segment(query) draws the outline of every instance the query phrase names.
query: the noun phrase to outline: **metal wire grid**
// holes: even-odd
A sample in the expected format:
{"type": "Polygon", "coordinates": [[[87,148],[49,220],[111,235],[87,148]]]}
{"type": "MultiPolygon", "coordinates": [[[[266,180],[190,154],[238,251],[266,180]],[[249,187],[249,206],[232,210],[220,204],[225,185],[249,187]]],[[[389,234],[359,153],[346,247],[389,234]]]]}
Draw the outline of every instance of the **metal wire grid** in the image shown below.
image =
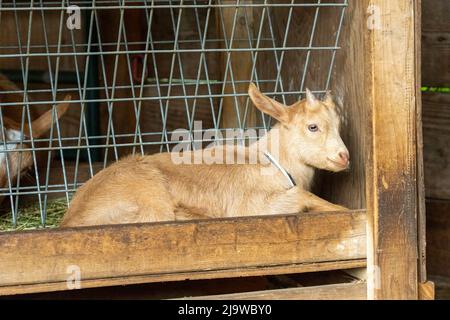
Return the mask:
{"type": "MultiPolygon", "coordinates": [[[[69,205],[72,193],[100,168],[128,153],[145,153],[149,147],[156,147],[161,151],[169,151],[173,142],[169,140],[172,132],[168,124],[175,101],[185,111],[185,126],[194,141],[194,122],[198,113],[209,114],[210,127],[219,132],[228,129],[221,124],[225,100],[230,98],[236,114],[236,127],[243,129],[250,128],[247,122],[251,104],[244,89],[251,81],[266,89],[266,93],[285,103],[299,98],[304,93],[310,61],[315,52],[330,52],[331,58],[326,70],[326,79],[316,93],[325,93],[329,88],[335,59],[348,0],[307,2],[303,1],[235,0],[187,0],[171,1],[151,0],[129,1],[122,0],[64,1],[37,0],[33,1],[0,1],[0,27],[8,23],[16,42],[0,43],[0,72],[7,72],[9,64],[17,64],[19,71],[16,81],[23,89],[0,91],[1,95],[20,94],[24,99],[1,103],[0,115],[2,154],[31,152],[34,168],[30,183],[26,184],[18,171],[14,180],[8,155],[1,166],[6,166],[7,186],[0,189],[3,205],[8,202],[12,223],[16,224],[20,206],[30,197],[39,204],[42,225],[45,225],[47,202],[50,197],[63,195],[69,205]],[[76,105],[80,109],[76,119],[77,134],[64,132],[64,118],[54,121],[48,136],[7,142],[3,118],[6,108],[22,108],[21,127],[32,122],[30,109],[46,105],[55,107],[66,93],[73,94],[71,109],[76,105]],[[335,10],[338,17],[331,43],[316,45],[315,38],[321,10],[335,10]],[[293,18],[300,10],[313,10],[307,43],[301,45],[289,39],[293,18]],[[303,54],[303,73],[298,75],[298,86],[294,88],[283,75],[284,63],[290,53],[303,54]],[[126,19],[127,10],[139,10],[144,17],[145,39],[128,41],[127,27],[131,25],[126,19]],[[84,38],[77,37],[77,30],[66,30],[67,6],[78,5],[83,17],[84,38]],[[131,106],[134,124],[126,130],[121,130],[115,113],[119,104],[131,106]],[[250,55],[251,67],[249,77],[242,78],[233,66],[238,64],[234,54],[250,55]],[[112,13],[116,15],[117,30],[116,38],[104,36],[109,30],[101,27],[102,16],[112,13]],[[149,108],[160,120],[160,129],[146,129],[143,123],[143,112],[149,108]],[[34,86],[29,80],[34,71],[35,61],[40,61],[41,78],[45,78],[46,85],[34,86]],[[156,21],[162,14],[170,21],[164,37],[156,37],[156,21]],[[139,69],[141,75],[150,68],[151,78],[143,76],[136,82],[133,58],[140,55],[142,59],[139,69]],[[93,131],[89,129],[95,117],[107,118],[105,127],[93,131]],[[282,28],[275,26],[275,9],[284,14],[282,28]],[[222,56],[221,73],[212,68],[211,60],[217,60],[218,54],[222,56]],[[60,85],[67,69],[71,70],[72,78],[71,83],[60,85]],[[185,37],[182,31],[188,15],[192,30],[185,37]],[[262,70],[270,64],[275,72],[265,77],[262,70]],[[161,66],[161,56],[166,57],[167,70],[164,75],[161,66]],[[53,183],[51,178],[55,173],[63,178],[53,183]],[[246,32],[237,32],[238,24],[243,25],[246,32]],[[82,170],[89,171],[84,179],[79,177],[82,170]],[[44,161],[38,161],[38,154],[44,154],[44,161]],[[231,28],[226,26],[226,19],[231,19],[231,28]],[[193,63],[194,72],[186,72],[193,63]],[[51,28],[48,14],[53,14],[51,28]],[[15,149],[7,148],[11,144],[17,145],[15,149]],[[105,113],[98,112],[98,108],[104,108],[105,113]]],[[[272,120],[261,114],[256,128],[269,129],[272,120]]]]}

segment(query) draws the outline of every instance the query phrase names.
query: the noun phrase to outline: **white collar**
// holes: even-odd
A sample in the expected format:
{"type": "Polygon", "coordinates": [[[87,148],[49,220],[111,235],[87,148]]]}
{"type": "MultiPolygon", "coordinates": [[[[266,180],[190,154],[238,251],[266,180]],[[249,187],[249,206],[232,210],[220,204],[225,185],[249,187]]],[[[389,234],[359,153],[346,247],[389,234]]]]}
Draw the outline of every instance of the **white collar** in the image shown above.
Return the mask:
{"type": "Polygon", "coordinates": [[[273,165],[285,176],[289,183],[290,189],[296,186],[296,183],[292,176],[288,173],[272,155],[268,152],[264,152],[264,154],[273,165]]]}

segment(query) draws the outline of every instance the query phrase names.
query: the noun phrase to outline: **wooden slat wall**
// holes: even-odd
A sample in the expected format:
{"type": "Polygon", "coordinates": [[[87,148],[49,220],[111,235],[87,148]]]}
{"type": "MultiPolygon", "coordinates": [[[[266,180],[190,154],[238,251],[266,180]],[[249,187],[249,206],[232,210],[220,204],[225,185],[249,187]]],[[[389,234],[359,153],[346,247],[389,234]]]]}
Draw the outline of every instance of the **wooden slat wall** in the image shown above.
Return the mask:
{"type": "Polygon", "coordinates": [[[449,16],[450,4],[448,0],[422,0],[422,36],[423,44],[422,49],[423,58],[422,62],[423,66],[422,73],[423,84],[434,86],[449,85],[450,81],[450,20],[449,16]]]}
{"type": "Polygon", "coordinates": [[[428,273],[431,275],[445,276],[450,278],[450,220],[449,216],[450,212],[450,201],[440,200],[427,200],[427,265],[428,273]]]}
{"type": "MultiPolygon", "coordinates": [[[[428,273],[433,276],[439,276],[450,277],[450,145],[450,93],[423,93],[423,126],[425,179],[427,202],[427,265],[428,273]]],[[[422,84],[428,86],[439,86],[450,87],[450,2],[446,0],[422,0],[422,84]]]]}
{"type": "MultiPolygon", "coordinates": [[[[423,93],[423,116],[426,194],[429,198],[450,200],[450,94],[438,93],[423,93]]],[[[450,87],[450,2],[446,0],[423,0],[422,47],[422,84],[428,86],[445,86],[450,87]]]]}
{"type": "MultiPolygon", "coordinates": [[[[450,200],[450,94],[438,93],[423,93],[423,124],[424,146],[425,179],[426,187],[426,196],[431,199],[445,199],[450,200]]],[[[427,83],[423,79],[424,84],[427,83]]]]}

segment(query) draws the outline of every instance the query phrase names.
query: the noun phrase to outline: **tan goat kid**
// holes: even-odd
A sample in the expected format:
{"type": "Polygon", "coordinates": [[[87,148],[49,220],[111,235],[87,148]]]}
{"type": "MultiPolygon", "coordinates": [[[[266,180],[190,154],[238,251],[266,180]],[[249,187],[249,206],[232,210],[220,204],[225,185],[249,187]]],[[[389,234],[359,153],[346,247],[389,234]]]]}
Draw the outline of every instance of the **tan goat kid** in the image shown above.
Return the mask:
{"type": "MultiPolygon", "coordinates": [[[[262,94],[252,83],[249,89],[250,96],[257,108],[276,119],[280,122],[263,137],[248,147],[234,147],[225,151],[224,145],[211,147],[208,154],[233,152],[233,156],[240,154],[248,158],[252,152],[268,155],[278,154],[278,158],[274,162],[266,161],[259,161],[254,164],[174,164],[173,153],[164,153],[147,156],[134,156],[128,157],[114,164],[97,174],[77,191],[61,224],[62,227],[149,222],[205,218],[266,215],[296,213],[304,211],[329,211],[344,210],[345,208],[328,202],[314,195],[309,191],[315,168],[325,169],[336,172],[346,169],[349,164],[349,154],[339,134],[339,118],[331,96],[327,95],[323,101],[319,100],[308,90],[306,99],[288,107],[262,94]],[[289,175],[295,182],[297,186],[289,187],[289,175]],[[278,152],[273,152],[274,146],[279,148],[278,152]],[[280,168],[269,171],[278,164],[280,168]]],[[[207,149],[192,152],[202,152],[207,149]]]]}

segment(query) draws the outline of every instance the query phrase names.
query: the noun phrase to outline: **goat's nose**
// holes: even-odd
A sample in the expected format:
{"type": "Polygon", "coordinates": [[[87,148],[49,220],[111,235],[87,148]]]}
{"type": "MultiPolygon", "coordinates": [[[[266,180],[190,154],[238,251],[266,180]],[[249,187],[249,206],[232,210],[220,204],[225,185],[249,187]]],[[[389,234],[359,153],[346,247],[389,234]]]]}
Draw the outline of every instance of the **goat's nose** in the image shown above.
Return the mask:
{"type": "Polygon", "coordinates": [[[341,160],[344,165],[348,165],[350,158],[349,153],[347,152],[339,152],[339,156],[341,160]]]}

